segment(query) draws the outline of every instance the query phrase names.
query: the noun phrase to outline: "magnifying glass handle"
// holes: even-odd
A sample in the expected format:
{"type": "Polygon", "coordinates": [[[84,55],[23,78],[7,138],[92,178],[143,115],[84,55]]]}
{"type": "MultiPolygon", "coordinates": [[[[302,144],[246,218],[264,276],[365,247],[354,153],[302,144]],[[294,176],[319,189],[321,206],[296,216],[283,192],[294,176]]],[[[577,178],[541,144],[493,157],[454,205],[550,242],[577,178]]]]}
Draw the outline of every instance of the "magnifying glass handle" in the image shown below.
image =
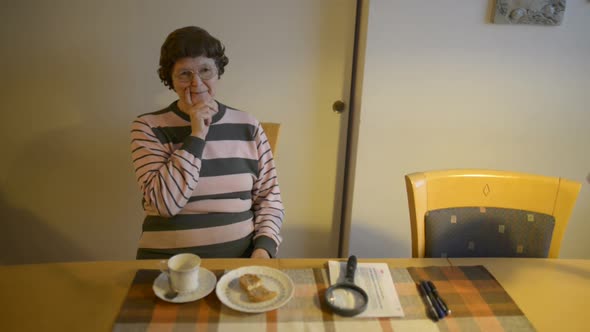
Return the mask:
{"type": "Polygon", "coordinates": [[[355,255],[351,255],[348,260],[347,264],[346,271],[345,279],[347,282],[354,283],[355,272],[357,267],[357,258],[355,255]]]}

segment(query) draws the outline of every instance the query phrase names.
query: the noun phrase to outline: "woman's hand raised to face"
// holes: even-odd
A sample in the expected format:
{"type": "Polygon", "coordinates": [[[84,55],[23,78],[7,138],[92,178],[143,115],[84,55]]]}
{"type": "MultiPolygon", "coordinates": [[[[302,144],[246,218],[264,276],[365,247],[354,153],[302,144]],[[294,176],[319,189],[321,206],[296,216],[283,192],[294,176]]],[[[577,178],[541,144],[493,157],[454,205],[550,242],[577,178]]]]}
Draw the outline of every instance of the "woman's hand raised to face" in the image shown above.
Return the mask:
{"type": "Polygon", "coordinates": [[[185,102],[188,108],[188,112],[191,122],[191,135],[205,140],[213,117],[217,110],[217,105],[214,99],[210,96],[208,92],[203,92],[198,102],[194,103],[191,97],[190,87],[185,88],[185,102]]]}

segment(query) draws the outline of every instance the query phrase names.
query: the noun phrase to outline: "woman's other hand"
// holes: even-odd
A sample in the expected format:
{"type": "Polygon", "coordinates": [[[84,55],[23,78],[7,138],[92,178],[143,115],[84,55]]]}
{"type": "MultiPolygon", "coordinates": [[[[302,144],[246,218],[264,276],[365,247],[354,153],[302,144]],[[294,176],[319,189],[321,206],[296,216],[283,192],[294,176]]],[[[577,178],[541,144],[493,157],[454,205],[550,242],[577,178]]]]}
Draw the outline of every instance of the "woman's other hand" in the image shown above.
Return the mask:
{"type": "Polygon", "coordinates": [[[269,254],[265,249],[258,248],[254,250],[251,256],[251,258],[260,259],[270,259],[270,255],[269,254]]]}

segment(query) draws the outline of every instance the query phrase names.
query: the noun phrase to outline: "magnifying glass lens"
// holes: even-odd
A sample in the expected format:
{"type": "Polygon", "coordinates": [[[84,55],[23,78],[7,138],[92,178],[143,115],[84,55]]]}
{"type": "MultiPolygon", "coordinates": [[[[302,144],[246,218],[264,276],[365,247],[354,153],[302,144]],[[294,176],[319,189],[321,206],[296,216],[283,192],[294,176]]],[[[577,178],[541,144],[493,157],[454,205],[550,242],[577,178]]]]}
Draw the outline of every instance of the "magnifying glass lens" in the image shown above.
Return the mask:
{"type": "Polygon", "coordinates": [[[360,292],[353,288],[348,288],[342,287],[333,289],[328,296],[327,300],[329,301],[332,306],[343,309],[347,310],[351,310],[359,308],[365,305],[366,301],[364,297],[360,292]]]}

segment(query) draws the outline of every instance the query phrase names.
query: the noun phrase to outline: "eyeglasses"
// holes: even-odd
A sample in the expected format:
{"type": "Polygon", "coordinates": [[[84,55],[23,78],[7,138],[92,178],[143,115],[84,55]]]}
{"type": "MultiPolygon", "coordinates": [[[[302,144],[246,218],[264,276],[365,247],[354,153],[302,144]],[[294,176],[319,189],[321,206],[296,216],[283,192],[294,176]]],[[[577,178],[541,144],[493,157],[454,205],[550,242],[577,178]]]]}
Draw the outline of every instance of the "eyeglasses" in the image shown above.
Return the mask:
{"type": "Polygon", "coordinates": [[[197,69],[197,73],[191,70],[184,70],[174,75],[177,80],[182,83],[191,83],[194,79],[196,74],[202,80],[209,80],[213,78],[217,75],[217,69],[213,66],[208,65],[204,65],[197,69]]]}

